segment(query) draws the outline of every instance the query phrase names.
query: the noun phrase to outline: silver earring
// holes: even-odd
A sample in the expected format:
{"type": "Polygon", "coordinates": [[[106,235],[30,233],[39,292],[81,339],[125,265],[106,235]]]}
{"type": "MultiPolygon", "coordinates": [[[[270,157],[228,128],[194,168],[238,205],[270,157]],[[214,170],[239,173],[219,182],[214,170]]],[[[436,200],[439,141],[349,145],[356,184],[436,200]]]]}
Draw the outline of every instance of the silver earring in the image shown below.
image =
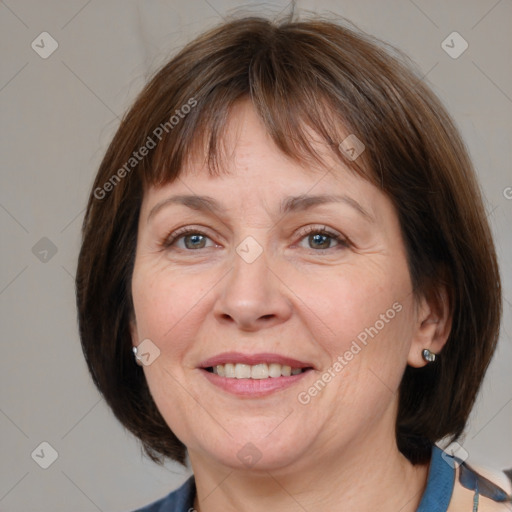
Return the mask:
{"type": "Polygon", "coordinates": [[[428,363],[433,362],[434,362],[436,358],[436,354],[432,352],[428,349],[423,349],[422,354],[423,359],[428,363]]]}
{"type": "Polygon", "coordinates": [[[132,349],[135,359],[135,361],[140,367],[142,364],[138,357],[138,350],[136,346],[132,347],[132,349]]]}

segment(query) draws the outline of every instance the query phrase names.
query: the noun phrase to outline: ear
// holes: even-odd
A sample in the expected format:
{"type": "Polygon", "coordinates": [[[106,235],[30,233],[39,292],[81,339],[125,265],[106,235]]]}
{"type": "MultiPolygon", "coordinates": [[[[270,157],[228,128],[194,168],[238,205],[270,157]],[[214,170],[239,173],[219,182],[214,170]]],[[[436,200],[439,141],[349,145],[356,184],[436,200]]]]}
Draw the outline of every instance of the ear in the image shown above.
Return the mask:
{"type": "Polygon", "coordinates": [[[450,333],[452,324],[452,311],[449,295],[445,284],[438,284],[435,288],[424,294],[417,300],[416,325],[408,358],[408,364],[413,367],[419,368],[429,364],[422,358],[422,353],[424,349],[428,349],[435,354],[439,354],[445,345],[450,333]]]}

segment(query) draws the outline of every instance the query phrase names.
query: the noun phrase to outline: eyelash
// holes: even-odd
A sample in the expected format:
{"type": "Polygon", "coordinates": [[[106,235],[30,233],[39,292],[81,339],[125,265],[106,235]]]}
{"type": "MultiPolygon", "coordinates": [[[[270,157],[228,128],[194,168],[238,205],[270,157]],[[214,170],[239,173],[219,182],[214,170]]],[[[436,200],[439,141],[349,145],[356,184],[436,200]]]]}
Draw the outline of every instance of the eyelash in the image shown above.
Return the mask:
{"type": "MultiPolygon", "coordinates": [[[[339,245],[326,249],[308,249],[316,253],[322,253],[334,249],[347,248],[350,244],[349,240],[345,237],[331,230],[325,226],[322,229],[317,226],[309,226],[298,234],[301,240],[314,233],[329,237],[339,245]]],[[[171,247],[180,239],[191,234],[199,235],[211,239],[208,235],[199,229],[196,229],[192,227],[186,227],[176,230],[175,232],[171,233],[161,240],[159,245],[166,250],[171,247]]],[[[179,249],[188,252],[194,252],[200,249],[179,249]]]]}

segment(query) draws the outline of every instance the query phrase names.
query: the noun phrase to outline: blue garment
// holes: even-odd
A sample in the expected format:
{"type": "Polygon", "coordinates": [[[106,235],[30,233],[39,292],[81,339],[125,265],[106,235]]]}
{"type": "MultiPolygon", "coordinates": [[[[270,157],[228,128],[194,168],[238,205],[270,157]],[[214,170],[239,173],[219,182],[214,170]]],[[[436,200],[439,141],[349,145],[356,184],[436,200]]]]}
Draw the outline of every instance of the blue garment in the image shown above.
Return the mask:
{"type": "MultiPolygon", "coordinates": [[[[465,482],[478,482],[483,480],[471,468],[434,445],[432,449],[432,454],[426,488],[416,512],[446,512],[451,499],[454,486],[456,461],[465,470],[460,472],[464,476],[465,483],[461,480],[463,486],[476,491],[474,496],[478,497],[478,486],[471,486],[465,482]]],[[[139,509],[133,512],[194,512],[194,501],[196,490],[194,476],[191,476],[180,488],[172,492],[167,496],[145,507],[139,509]]],[[[497,497],[488,496],[497,501],[506,501],[497,497]]],[[[495,486],[495,492],[503,491],[495,486]]]]}
{"type": "Polygon", "coordinates": [[[418,508],[416,512],[446,512],[451,499],[455,478],[455,465],[453,462],[453,458],[434,445],[432,449],[432,454],[427,483],[426,488],[418,508]]]}
{"type": "Polygon", "coordinates": [[[139,509],[133,512],[192,512],[194,509],[194,501],[196,490],[194,476],[191,476],[182,486],[165,497],[151,504],[139,509]]]}

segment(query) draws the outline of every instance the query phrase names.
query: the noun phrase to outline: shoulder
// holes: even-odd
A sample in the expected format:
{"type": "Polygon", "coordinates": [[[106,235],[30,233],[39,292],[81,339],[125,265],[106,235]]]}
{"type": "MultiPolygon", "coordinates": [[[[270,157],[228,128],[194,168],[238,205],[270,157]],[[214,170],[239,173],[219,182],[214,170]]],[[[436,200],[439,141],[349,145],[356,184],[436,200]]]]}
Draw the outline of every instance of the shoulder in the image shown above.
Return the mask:
{"type": "Polygon", "coordinates": [[[453,492],[449,512],[463,510],[483,512],[512,512],[512,486],[510,470],[502,471],[475,464],[469,464],[466,462],[461,462],[457,465],[453,492]]]}
{"type": "Polygon", "coordinates": [[[196,489],[195,488],[195,481],[193,476],[192,476],[182,484],[183,485],[166,496],[148,505],[138,509],[132,512],[192,512],[196,489]]]}

